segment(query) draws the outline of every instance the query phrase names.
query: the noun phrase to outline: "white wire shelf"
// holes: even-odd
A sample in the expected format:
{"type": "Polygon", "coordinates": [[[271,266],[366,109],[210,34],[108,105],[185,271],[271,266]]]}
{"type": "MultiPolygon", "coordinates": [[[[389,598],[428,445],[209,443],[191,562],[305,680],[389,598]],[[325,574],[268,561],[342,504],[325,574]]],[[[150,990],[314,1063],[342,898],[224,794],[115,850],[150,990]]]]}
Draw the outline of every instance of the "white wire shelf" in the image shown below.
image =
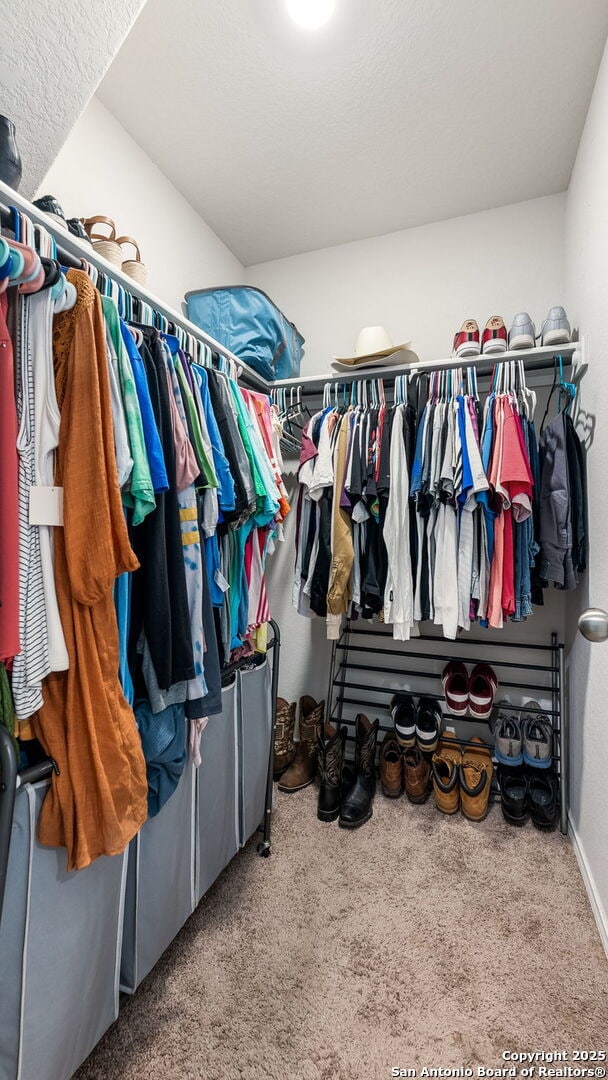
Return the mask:
{"type": "Polygon", "coordinates": [[[509,351],[494,356],[482,355],[475,357],[457,359],[453,357],[435,360],[422,360],[413,352],[405,352],[412,360],[400,364],[383,367],[379,365],[338,372],[334,371],[269,382],[246,363],[182,314],[165,303],[143,286],[103,258],[88,245],[59,225],[25,198],[0,180],[0,201],[7,207],[11,205],[22,211],[34,222],[44,227],[64,250],[78,259],[85,259],[133,295],[139,298],[215,352],[234,362],[241,371],[244,381],[268,393],[275,388],[284,387],[321,388],[327,383],[348,383],[355,380],[385,378],[390,379],[399,374],[472,366],[481,374],[490,374],[495,363],[519,359],[523,360],[527,371],[540,371],[550,369],[553,364],[553,357],[560,354],[569,360],[572,382],[578,382],[587,367],[585,340],[558,346],[540,347],[528,350],[509,351]]]}
{"type": "Polygon", "coordinates": [[[387,366],[374,365],[370,367],[308,375],[272,382],[271,387],[322,389],[326,383],[346,383],[356,380],[391,379],[398,375],[426,371],[435,371],[447,369],[473,367],[481,374],[490,374],[495,364],[513,360],[523,360],[526,370],[535,371],[550,370],[555,356],[562,355],[572,368],[571,377],[575,383],[579,380],[588,364],[584,355],[584,342],[572,342],[557,346],[546,346],[525,350],[515,350],[493,355],[482,355],[465,358],[448,358],[433,360],[421,360],[412,353],[408,354],[414,358],[409,362],[387,366]]]}
{"type": "Polygon", "coordinates": [[[51,234],[62,249],[77,259],[85,259],[108,277],[114,280],[128,292],[140,299],[215,352],[234,362],[242,372],[242,376],[245,381],[268,393],[270,384],[243,361],[182,314],[169,306],[132,278],[102,257],[89,246],[60,225],[54,223],[52,217],[41,211],[30,202],[0,180],[0,201],[5,207],[14,206],[25,214],[36,224],[43,226],[47,232],[51,234]]]}

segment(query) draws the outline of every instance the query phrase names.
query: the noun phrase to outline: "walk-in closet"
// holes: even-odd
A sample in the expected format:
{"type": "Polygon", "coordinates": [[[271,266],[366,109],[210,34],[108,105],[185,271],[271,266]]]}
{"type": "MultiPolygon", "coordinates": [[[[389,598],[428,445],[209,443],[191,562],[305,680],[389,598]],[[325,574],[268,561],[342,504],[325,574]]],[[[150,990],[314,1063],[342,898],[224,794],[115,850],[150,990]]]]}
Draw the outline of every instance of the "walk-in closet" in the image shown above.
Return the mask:
{"type": "Polygon", "coordinates": [[[86,9],[71,0],[3,5],[0,112],[0,1080],[383,1080],[390,1077],[604,1078],[608,1051],[607,566],[603,477],[608,459],[608,212],[608,10],[599,0],[430,5],[414,0],[134,0],[86,9]]]}

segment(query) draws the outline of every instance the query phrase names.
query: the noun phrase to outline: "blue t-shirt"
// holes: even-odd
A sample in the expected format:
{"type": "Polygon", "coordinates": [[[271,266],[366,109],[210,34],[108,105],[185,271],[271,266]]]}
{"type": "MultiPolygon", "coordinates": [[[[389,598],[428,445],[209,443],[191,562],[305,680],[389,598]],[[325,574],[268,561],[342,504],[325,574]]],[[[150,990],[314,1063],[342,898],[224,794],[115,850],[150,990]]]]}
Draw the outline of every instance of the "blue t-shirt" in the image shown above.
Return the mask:
{"type": "Polygon", "coordinates": [[[122,337],[131,362],[136,390],[141,414],[145,445],[154,492],[159,493],[168,490],[169,484],[163,452],[152,406],[144,363],[132,335],[122,318],[120,324],[122,337]]]}
{"type": "Polygon", "coordinates": [[[463,396],[458,395],[457,399],[458,405],[458,419],[459,431],[462,447],[462,468],[463,472],[462,485],[462,490],[458,497],[458,501],[461,506],[466,503],[469,491],[473,486],[473,478],[468,451],[466,436],[466,429],[465,408],[467,407],[463,396]]]}

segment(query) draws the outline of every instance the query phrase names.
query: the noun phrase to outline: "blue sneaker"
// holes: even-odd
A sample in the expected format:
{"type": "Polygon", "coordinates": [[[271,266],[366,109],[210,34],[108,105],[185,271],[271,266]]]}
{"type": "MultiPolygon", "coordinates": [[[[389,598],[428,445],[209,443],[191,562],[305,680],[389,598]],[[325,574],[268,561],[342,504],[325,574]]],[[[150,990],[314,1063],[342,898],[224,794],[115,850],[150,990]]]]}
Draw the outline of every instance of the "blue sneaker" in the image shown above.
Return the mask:
{"type": "Polygon", "coordinates": [[[571,339],[571,328],[564,308],[560,306],[551,308],[546,318],[541,325],[541,346],[550,346],[569,343],[571,339]]]}
{"type": "Polygon", "coordinates": [[[522,312],[515,316],[508,335],[508,350],[531,349],[535,347],[536,334],[535,325],[531,318],[527,312],[522,312]]]}

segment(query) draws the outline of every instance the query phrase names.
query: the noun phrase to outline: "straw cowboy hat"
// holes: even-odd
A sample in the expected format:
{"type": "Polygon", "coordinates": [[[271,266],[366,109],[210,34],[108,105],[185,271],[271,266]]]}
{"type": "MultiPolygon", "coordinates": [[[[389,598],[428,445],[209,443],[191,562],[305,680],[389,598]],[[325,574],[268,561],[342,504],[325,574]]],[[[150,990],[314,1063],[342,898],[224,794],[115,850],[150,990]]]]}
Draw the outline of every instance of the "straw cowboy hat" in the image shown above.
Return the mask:
{"type": "Polygon", "coordinates": [[[348,357],[333,356],[333,362],[335,366],[341,366],[349,368],[381,362],[397,353],[408,349],[412,342],[393,344],[388,333],[384,327],[380,326],[364,327],[359,333],[356,343],[354,356],[348,357]]]}

